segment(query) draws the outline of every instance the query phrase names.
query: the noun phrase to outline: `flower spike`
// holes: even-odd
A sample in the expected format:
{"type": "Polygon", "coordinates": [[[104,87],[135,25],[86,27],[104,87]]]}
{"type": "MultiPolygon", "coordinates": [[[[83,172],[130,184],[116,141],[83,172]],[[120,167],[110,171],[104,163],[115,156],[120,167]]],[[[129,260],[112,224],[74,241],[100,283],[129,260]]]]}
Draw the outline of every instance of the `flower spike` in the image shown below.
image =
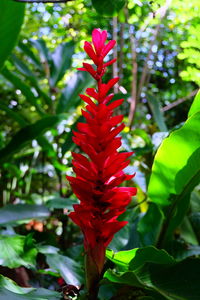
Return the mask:
{"type": "Polygon", "coordinates": [[[114,95],[110,92],[114,85],[118,82],[119,78],[114,78],[105,83],[102,82],[102,78],[106,70],[106,67],[114,63],[117,59],[113,59],[108,62],[104,62],[104,58],[114,46],[116,42],[113,39],[106,44],[107,35],[107,31],[98,29],[94,29],[92,33],[92,43],[85,42],[84,47],[85,51],[92,60],[95,66],[87,63],[83,63],[83,68],[79,68],[79,70],[88,72],[97,82],[97,88],[86,88],[86,95],[80,95],[80,97],[86,104],[85,110],[82,110],[82,115],[85,117],[86,123],[78,123],[77,130],[74,134],[73,140],[81,149],[85,154],[72,153],[73,157],[73,167],[76,177],[67,176],[73,191],[80,201],[80,204],[74,205],[74,211],[68,215],[80,228],[84,236],[84,245],[86,256],[87,285],[90,292],[98,284],[104,265],[106,248],[113,238],[115,233],[128,223],[124,221],[118,221],[118,217],[125,211],[126,207],[136,193],[136,188],[132,187],[119,187],[120,184],[133,178],[135,174],[131,175],[126,175],[123,170],[131,162],[127,159],[134,153],[130,152],[118,152],[118,149],[121,145],[121,137],[117,136],[124,129],[124,124],[122,123],[123,115],[113,116],[113,110],[123,103],[123,99],[113,101],[110,103],[114,95]]]}

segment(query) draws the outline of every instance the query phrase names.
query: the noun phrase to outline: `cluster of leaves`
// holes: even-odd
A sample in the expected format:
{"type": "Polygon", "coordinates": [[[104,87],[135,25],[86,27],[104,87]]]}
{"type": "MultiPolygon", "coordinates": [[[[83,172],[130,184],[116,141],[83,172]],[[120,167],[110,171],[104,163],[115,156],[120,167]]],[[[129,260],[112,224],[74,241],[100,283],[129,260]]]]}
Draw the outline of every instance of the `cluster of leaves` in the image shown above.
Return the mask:
{"type": "MultiPolygon", "coordinates": [[[[127,98],[130,93],[132,67],[127,57],[130,46],[128,33],[131,29],[136,35],[141,32],[150,12],[159,8],[162,3],[152,5],[134,5],[129,1],[104,1],[96,0],[85,2],[81,0],[75,4],[68,2],[65,14],[69,9],[74,23],[70,25],[73,30],[58,46],[52,47],[48,38],[35,38],[35,32],[29,40],[26,25],[22,30],[22,38],[13,52],[6,61],[15,44],[24,18],[25,6],[8,0],[0,0],[0,39],[5,41],[0,47],[1,89],[0,115],[3,121],[3,132],[0,137],[1,194],[0,203],[0,263],[0,299],[8,298],[13,300],[26,299],[87,299],[84,288],[83,248],[81,235],[76,227],[68,219],[67,214],[76,202],[65,179],[66,172],[71,172],[71,162],[70,151],[74,146],[71,140],[71,130],[75,128],[81,106],[78,94],[93,83],[86,74],[74,71],[73,59],[78,57],[79,46],[74,41],[78,41],[77,34],[72,42],[71,36],[80,29],[77,11],[82,8],[81,17],[88,22],[85,29],[80,32],[81,38],[85,37],[94,25],[92,22],[98,17],[98,28],[103,21],[110,28],[109,19],[101,19],[102,13],[113,17],[118,11],[121,24],[128,18],[128,22],[125,26],[124,42],[129,46],[122,48],[126,66],[121,85],[127,88],[127,98]],[[61,276],[65,282],[62,291],[59,281],[61,276]],[[91,8],[91,3],[100,14],[100,18],[91,8]],[[121,10],[127,4],[128,16],[126,10],[121,10]]],[[[174,299],[193,300],[200,298],[199,282],[200,224],[199,188],[200,178],[199,147],[200,133],[200,93],[196,96],[190,109],[186,121],[178,115],[169,114],[169,118],[174,117],[176,124],[168,119],[166,123],[160,108],[176,93],[182,79],[176,77],[176,84],[169,94],[169,86],[161,80],[166,69],[174,78],[178,73],[177,68],[170,66],[178,49],[167,45],[160,48],[156,57],[161,56],[165,58],[161,66],[152,70],[151,78],[144,88],[145,95],[136,115],[138,129],[130,131],[126,128],[123,134],[123,147],[129,151],[135,151],[135,161],[132,165],[137,174],[134,184],[138,186],[138,195],[122,218],[128,220],[129,224],[116,235],[107,251],[107,262],[100,286],[99,299],[176,300],[174,299]],[[154,121],[144,121],[149,113],[153,115],[154,121]],[[155,97],[159,89],[160,96],[155,97]]],[[[182,44],[184,52],[179,54],[181,59],[188,59],[190,64],[197,64],[186,49],[198,47],[194,40],[194,33],[191,37],[188,33],[188,41],[182,44]]],[[[140,40],[139,63],[145,59],[149,46],[145,47],[146,39],[142,36],[140,40]]],[[[162,30],[162,36],[172,38],[172,31],[169,23],[165,24],[166,20],[163,24],[166,31],[162,30]]],[[[197,86],[189,83],[181,89],[179,96],[185,95],[187,87],[190,91],[197,86]]],[[[174,33],[177,45],[181,40],[183,29],[174,33]]],[[[123,113],[127,115],[129,107],[122,107],[123,113]]],[[[157,20],[152,19],[152,29],[156,25],[157,20]]],[[[152,55],[149,59],[156,62],[156,58],[152,55]]],[[[143,71],[140,67],[137,72],[141,75],[143,71]]],[[[52,11],[51,5],[44,9],[52,11]]],[[[195,24],[190,30],[196,30],[195,24]]]]}

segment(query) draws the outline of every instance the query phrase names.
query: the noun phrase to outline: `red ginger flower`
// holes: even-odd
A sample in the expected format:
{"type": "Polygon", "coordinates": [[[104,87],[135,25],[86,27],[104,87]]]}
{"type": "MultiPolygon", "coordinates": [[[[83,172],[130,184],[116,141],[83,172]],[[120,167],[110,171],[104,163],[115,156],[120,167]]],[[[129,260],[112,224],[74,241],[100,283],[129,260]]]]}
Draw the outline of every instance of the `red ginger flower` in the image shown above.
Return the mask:
{"type": "MultiPolygon", "coordinates": [[[[114,95],[108,94],[111,88],[118,82],[119,78],[114,78],[106,83],[102,83],[102,78],[108,65],[110,65],[116,61],[115,59],[104,64],[104,58],[115,45],[115,41],[112,40],[105,44],[107,37],[107,32],[99,29],[94,29],[92,35],[92,44],[85,42],[84,49],[97,67],[95,68],[89,64],[83,63],[83,68],[78,69],[89,72],[98,83],[98,89],[90,88],[86,90],[87,95],[80,95],[81,99],[87,104],[86,110],[82,110],[82,115],[86,118],[86,123],[78,123],[77,127],[78,131],[74,133],[73,141],[85,152],[86,156],[76,153],[72,153],[73,157],[73,169],[76,174],[76,177],[67,176],[73,190],[80,201],[80,204],[74,205],[74,211],[69,214],[70,218],[80,227],[84,235],[84,245],[87,257],[88,269],[94,269],[88,271],[90,276],[96,277],[100,276],[104,264],[106,248],[111,241],[115,233],[121,229],[128,222],[117,220],[118,216],[125,212],[126,206],[130,203],[132,196],[136,194],[136,188],[130,187],[117,187],[123,182],[131,179],[135,175],[127,175],[122,171],[130,162],[128,159],[133,152],[121,153],[116,150],[121,146],[121,138],[117,136],[124,129],[124,124],[122,123],[123,115],[113,116],[113,112],[115,108],[122,104],[123,99],[117,100],[110,103],[114,95]]],[[[89,285],[92,285],[92,281],[89,285]]]]}

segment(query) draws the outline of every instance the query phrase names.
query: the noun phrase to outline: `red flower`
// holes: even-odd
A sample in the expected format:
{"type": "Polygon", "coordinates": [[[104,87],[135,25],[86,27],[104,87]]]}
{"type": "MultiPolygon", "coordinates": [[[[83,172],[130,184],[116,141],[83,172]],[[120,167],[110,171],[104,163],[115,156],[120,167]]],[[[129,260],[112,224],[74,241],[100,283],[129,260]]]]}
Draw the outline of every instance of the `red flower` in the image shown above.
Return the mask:
{"type": "Polygon", "coordinates": [[[71,212],[69,216],[81,229],[84,235],[84,245],[88,260],[88,264],[96,268],[96,273],[101,274],[104,264],[106,248],[111,241],[115,233],[121,229],[128,222],[117,220],[118,216],[125,212],[126,206],[130,203],[132,196],[136,194],[136,188],[130,187],[117,187],[123,182],[131,179],[135,175],[126,175],[122,170],[128,166],[130,161],[128,159],[133,153],[118,152],[117,150],[121,145],[121,138],[117,136],[124,129],[124,124],[122,123],[123,115],[113,116],[113,112],[115,108],[122,104],[123,99],[117,100],[110,103],[114,95],[108,94],[114,85],[118,82],[119,78],[113,78],[106,83],[102,83],[102,77],[104,74],[107,66],[115,62],[115,59],[108,62],[104,63],[104,58],[115,45],[115,41],[112,40],[105,44],[107,37],[107,32],[99,29],[94,29],[92,35],[92,44],[85,42],[84,49],[97,67],[84,63],[80,70],[89,72],[97,82],[98,89],[88,88],[85,95],[80,95],[81,99],[87,104],[85,110],[82,110],[82,114],[85,118],[86,122],[77,124],[78,131],[74,133],[73,141],[77,144],[86,155],[76,153],[72,153],[73,157],[73,167],[76,177],[67,176],[73,190],[80,201],[80,204],[74,206],[74,212],[71,212]]]}

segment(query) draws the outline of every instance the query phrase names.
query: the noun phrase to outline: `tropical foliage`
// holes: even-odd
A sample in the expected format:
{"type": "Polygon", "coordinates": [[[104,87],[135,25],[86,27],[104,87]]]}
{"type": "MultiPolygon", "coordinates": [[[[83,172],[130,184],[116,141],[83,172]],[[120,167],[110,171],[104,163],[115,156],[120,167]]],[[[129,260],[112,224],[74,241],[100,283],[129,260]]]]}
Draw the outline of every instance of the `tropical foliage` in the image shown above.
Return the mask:
{"type": "Polygon", "coordinates": [[[199,277],[200,268],[200,130],[199,55],[200,46],[199,39],[200,4],[198,0],[175,1],[91,0],[68,1],[64,3],[32,3],[26,4],[11,0],[0,0],[0,116],[1,120],[0,143],[0,281],[0,300],[43,299],[114,299],[159,300],[170,299],[195,300],[200,299],[199,277]],[[137,175],[127,184],[123,183],[123,187],[137,187],[137,193],[118,220],[129,222],[115,236],[106,251],[106,260],[99,284],[98,296],[91,298],[86,288],[85,277],[83,237],[79,229],[68,216],[78,202],[65,175],[73,176],[71,151],[82,153],[71,138],[79,123],[85,122],[80,112],[84,105],[79,96],[89,87],[94,87],[94,80],[86,72],[76,71],[82,66],[82,62],[92,63],[83,51],[84,40],[91,41],[91,34],[94,28],[100,28],[108,31],[108,39],[117,40],[117,45],[110,54],[110,59],[119,58],[105,75],[105,82],[114,77],[120,77],[118,84],[114,86],[114,100],[125,98],[125,102],[116,110],[116,115],[124,114],[125,127],[122,132],[122,151],[134,152],[125,173],[137,175]]]}

